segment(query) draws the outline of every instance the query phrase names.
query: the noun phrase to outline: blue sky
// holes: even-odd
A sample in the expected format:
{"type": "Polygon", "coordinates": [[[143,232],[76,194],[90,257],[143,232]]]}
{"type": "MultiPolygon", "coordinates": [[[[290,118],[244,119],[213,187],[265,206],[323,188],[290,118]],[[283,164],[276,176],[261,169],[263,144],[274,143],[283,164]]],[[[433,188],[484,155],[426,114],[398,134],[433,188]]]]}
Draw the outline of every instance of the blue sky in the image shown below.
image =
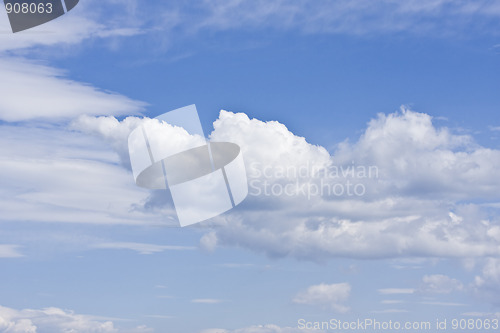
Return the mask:
{"type": "Polygon", "coordinates": [[[98,1],[87,0],[61,18],[22,33],[11,34],[3,6],[0,15],[0,332],[91,332],[280,333],[310,332],[298,327],[299,318],[309,322],[374,318],[381,321],[429,321],[459,319],[500,319],[500,196],[499,168],[500,4],[489,1],[331,1],[281,0],[273,2],[240,0],[185,2],[98,1]],[[231,141],[241,146],[249,177],[259,186],[288,182],[276,173],[281,168],[315,165],[377,167],[377,178],[298,179],[304,183],[354,181],[367,190],[362,196],[302,195],[251,195],[233,211],[192,227],[179,229],[169,193],[136,188],[128,161],[127,136],[143,117],[153,117],[188,104],[196,104],[205,132],[215,141],[231,141]],[[271,177],[253,177],[251,171],[268,166],[271,177]]]}

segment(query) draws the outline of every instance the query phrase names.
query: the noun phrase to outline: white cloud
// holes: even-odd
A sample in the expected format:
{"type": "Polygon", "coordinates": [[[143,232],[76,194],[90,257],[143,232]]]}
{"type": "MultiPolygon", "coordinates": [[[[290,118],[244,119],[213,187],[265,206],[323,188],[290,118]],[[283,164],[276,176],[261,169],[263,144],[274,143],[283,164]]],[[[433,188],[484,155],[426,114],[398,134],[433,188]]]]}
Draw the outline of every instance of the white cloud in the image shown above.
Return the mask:
{"type": "Polygon", "coordinates": [[[482,271],[482,275],[476,277],[476,285],[480,287],[485,286],[500,286],[500,259],[496,258],[487,258],[484,266],[482,271]]]}
{"type": "Polygon", "coordinates": [[[206,329],[199,332],[201,333],[314,333],[318,333],[325,332],[322,330],[316,330],[302,329],[290,327],[282,327],[272,324],[268,324],[266,325],[257,325],[244,328],[241,328],[233,330],[221,329],[220,328],[206,329]]]}
{"type": "MultiPolygon", "coordinates": [[[[128,1],[110,2],[105,2],[94,0],[88,0],[82,1],[69,13],[47,23],[19,33],[4,33],[11,31],[9,23],[6,19],[0,21],[0,31],[4,32],[0,36],[0,53],[7,51],[21,52],[32,51],[38,47],[51,46],[49,47],[60,46],[76,45],[88,39],[109,38],[113,38],[143,34],[142,23],[135,19],[132,12],[123,8],[126,6],[128,1]]],[[[7,15],[3,11],[3,6],[0,10],[2,16],[7,15]]],[[[59,52],[64,52],[64,48],[59,48],[59,52]]]]}
{"type": "Polygon", "coordinates": [[[140,243],[130,242],[110,242],[104,243],[97,244],[92,247],[102,249],[114,249],[123,250],[123,249],[136,251],[141,254],[152,254],[172,250],[176,251],[191,250],[195,250],[197,247],[183,246],[161,245],[140,243]]]}
{"type": "Polygon", "coordinates": [[[310,286],[304,291],[297,294],[293,300],[295,303],[331,307],[335,312],[345,313],[350,309],[344,303],[349,299],[351,288],[350,283],[326,284],[322,283],[322,284],[310,286]]]}
{"type": "Polygon", "coordinates": [[[170,319],[174,318],[173,316],[163,315],[147,315],[144,317],[159,319],[170,319]]]}
{"type": "Polygon", "coordinates": [[[385,288],[381,289],[377,289],[380,294],[388,295],[395,294],[411,294],[415,293],[415,289],[409,288],[385,288]]]}
{"type": "Polygon", "coordinates": [[[405,32],[421,34],[446,35],[452,33],[463,32],[467,33],[467,29],[490,33],[487,29],[487,23],[495,24],[495,20],[500,16],[500,6],[494,2],[480,1],[474,3],[446,0],[414,0],[401,2],[388,0],[374,2],[368,0],[354,1],[344,0],[332,2],[328,1],[286,0],[275,1],[271,3],[261,0],[257,1],[243,0],[219,0],[213,1],[205,0],[196,6],[200,13],[199,24],[190,27],[190,31],[199,29],[224,30],[243,28],[250,29],[273,28],[279,30],[298,30],[308,33],[337,33],[354,35],[405,32]],[[479,22],[483,24],[472,26],[470,22],[479,22]]]}
{"type": "Polygon", "coordinates": [[[400,309],[386,309],[382,310],[376,310],[372,311],[372,313],[385,314],[403,313],[406,313],[410,312],[408,310],[400,309]]]}
{"type": "MultiPolygon", "coordinates": [[[[201,248],[213,251],[218,245],[246,247],[273,256],[287,256],[316,261],[338,256],[359,258],[408,257],[470,257],[493,256],[500,254],[497,217],[492,219],[483,213],[481,204],[467,203],[471,201],[500,201],[500,180],[496,176],[500,171],[500,151],[479,146],[470,136],[456,135],[446,128],[435,128],[431,116],[404,109],[389,115],[381,114],[371,122],[356,143],[342,142],[332,155],[323,147],[309,144],[305,139],[294,135],[283,124],[249,119],[245,114],[222,111],[210,136],[211,140],[235,142],[242,148],[250,184],[250,194],[243,204],[227,214],[199,227],[214,227],[201,238],[201,248]],[[339,185],[346,187],[348,182],[362,186],[364,195],[352,195],[330,191],[332,187],[339,185]],[[287,189],[291,192],[278,195],[265,189],[287,189]],[[366,172],[341,173],[349,168],[366,172]],[[366,171],[375,166],[376,171],[372,176],[366,171]]],[[[91,121],[85,120],[86,132],[96,131],[116,148],[124,135],[114,135],[113,131],[126,133],[118,127],[128,128],[127,121],[118,124],[111,118],[100,118],[91,121]],[[114,126],[101,126],[111,121],[114,126]],[[105,135],[102,128],[111,131],[105,135]]],[[[162,205],[159,199],[152,196],[145,206],[162,205]]]]}
{"type": "Polygon", "coordinates": [[[477,317],[493,317],[500,318],[500,312],[495,313],[487,312],[469,312],[461,314],[464,316],[477,317]]]}
{"type": "Polygon", "coordinates": [[[119,155],[123,165],[130,168],[130,162],[128,138],[132,130],[141,125],[145,128],[150,145],[161,146],[162,150],[166,157],[187,149],[206,144],[206,139],[198,135],[191,135],[184,129],[156,119],[131,117],[127,117],[122,121],[118,121],[115,117],[109,116],[95,117],[84,115],[72,121],[70,128],[88,134],[99,137],[110,145],[119,155]]]}
{"type": "Polygon", "coordinates": [[[0,244],[0,258],[14,258],[23,257],[23,254],[18,251],[19,247],[18,245],[6,244],[0,244]]]}
{"type": "Polygon", "coordinates": [[[0,58],[0,76],[7,79],[0,81],[0,88],[2,92],[2,99],[0,99],[0,119],[11,122],[16,121],[62,119],[71,119],[81,114],[96,115],[111,115],[136,114],[144,110],[145,104],[115,93],[106,92],[87,84],[74,81],[64,77],[64,73],[54,68],[20,58],[0,58]]]}
{"type": "Polygon", "coordinates": [[[422,280],[422,284],[419,289],[420,292],[427,293],[448,294],[455,291],[461,291],[464,289],[464,285],[459,281],[455,279],[449,277],[445,275],[438,274],[434,275],[425,275],[422,280]]]}
{"type": "Polygon", "coordinates": [[[382,299],[381,304],[399,304],[404,303],[403,301],[399,300],[383,300],[382,299]]]}
{"type": "Polygon", "coordinates": [[[36,333],[56,333],[71,332],[90,333],[133,332],[151,332],[151,330],[144,326],[129,330],[125,329],[124,330],[116,328],[112,318],[110,319],[87,315],[75,314],[74,312],[52,307],[39,310],[33,309],[28,309],[18,310],[0,306],[0,332],[36,333]]]}
{"type": "Polygon", "coordinates": [[[343,142],[331,157],[322,147],[311,146],[304,139],[295,136],[280,124],[273,122],[264,123],[241,114],[222,112],[211,138],[216,141],[230,141],[238,143],[242,148],[249,172],[250,184],[257,179],[260,187],[266,182],[282,186],[291,180],[279,176],[277,170],[327,168],[355,165],[362,166],[375,166],[379,169],[378,177],[314,177],[310,171],[305,177],[297,177],[300,184],[323,181],[327,184],[342,183],[348,180],[363,185],[366,190],[365,196],[332,195],[326,191],[321,195],[308,197],[304,194],[290,195],[249,196],[246,211],[234,212],[224,221],[218,222],[210,244],[237,245],[265,252],[272,256],[288,255],[315,260],[335,256],[362,257],[413,256],[432,257],[497,255],[500,251],[493,233],[496,224],[483,220],[480,209],[474,205],[454,204],[459,200],[465,201],[474,199],[493,200],[498,197],[500,184],[496,176],[500,162],[500,152],[475,145],[471,137],[453,134],[446,128],[434,128],[431,116],[403,109],[400,113],[379,116],[370,122],[367,129],[356,143],[343,142]]]}
{"type": "MultiPolygon", "coordinates": [[[[134,0],[124,1],[106,1],[89,0],[82,2],[69,13],[48,23],[21,33],[0,35],[0,52],[5,51],[35,49],[40,46],[75,45],[90,39],[105,39],[111,48],[116,48],[121,37],[144,35],[156,44],[153,52],[167,48],[180,36],[191,37],[206,31],[225,31],[239,29],[252,30],[272,29],[283,31],[298,31],[306,33],[321,33],[359,35],[366,35],[408,32],[421,35],[448,36],[453,33],[464,34],[475,32],[490,34],[498,26],[497,20],[500,15],[500,5],[483,0],[472,3],[446,0],[414,0],[399,2],[388,0],[374,2],[369,0],[353,1],[346,0],[334,1],[280,0],[270,3],[263,0],[207,0],[195,2],[172,1],[167,3],[146,3],[134,0]]],[[[10,27],[6,19],[0,22],[0,30],[9,31],[10,27]]]]}
{"type": "Polygon", "coordinates": [[[218,304],[222,302],[223,302],[223,300],[217,299],[210,299],[206,298],[208,299],[195,299],[191,300],[192,303],[207,304],[218,304]]]}
{"type": "Polygon", "coordinates": [[[2,136],[0,140],[0,172],[2,176],[2,186],[0,190],[0,208],[2,212],[1,221],[68,222],[107,224],[174,224],[174,210],[167,208],[162,210],[162,215],[148,213],[136,207],[150,195],[149,191],[138,188],[135,184],[131,173],[119,165],[117,156],[100,141],[76,132],[71,132],[59,127],[1,126],[2,136]]]}
{"type": "Polygon", "coordinates": [[[474,282],[472,286],[478,296],[493,303],[497,305],[499,304],[500,294],[500,258],[485,258],[484,261],[482,270],[480,275],[475,276],[474,282]]]}
{"type": "Polygon", "coordinates": [[[423,302],[419,302],[422,304],[429,305],[446,306],[451,307],[462,306],[466,306],[467,304],[452,302],[445,302],[429,301],[425,301],[423,302]]]}

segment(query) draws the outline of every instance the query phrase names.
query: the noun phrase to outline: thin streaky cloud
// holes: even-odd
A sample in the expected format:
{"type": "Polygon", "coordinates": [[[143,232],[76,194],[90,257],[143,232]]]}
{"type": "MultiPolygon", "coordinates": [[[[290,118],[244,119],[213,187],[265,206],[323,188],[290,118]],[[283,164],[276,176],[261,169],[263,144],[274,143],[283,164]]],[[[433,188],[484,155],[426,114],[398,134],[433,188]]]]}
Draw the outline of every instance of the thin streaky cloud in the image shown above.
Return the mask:
{"type": "Polygon", "coordinates": [[[429,305],[446,306],[466,306],[467,304],[451,302],[435,302],[425,301],[423,302],[419,302],[422,304],[429,305]]]}
{"type": "Polygon", "coordinates": [[[170,319],[174,318],[174,316],[166,315],[146,315],[143,317],[158,319],[170,319]]]}
{"type": "Polygon", "coordinates": [[[411,294],[415,293],[415,289],[409,288],[385,288],[381,289],[377,289],[380,294],[411,294]]]}
{"type": "Polygon", "coordinates": [[[383,300],[379,303],[384,304],[400,304],[405,302],[401,300],[400,300],[383,300]]]}
{"type": "Polygon", "coordinates": [[[371,312],[374,313],[381,314],[394,313],[406,313],[410,312],[408,310],[400,309],[387,309],[383,310],[375,310],[371,312]]]}
{"type": "Polygon", "coordinates": [[[195,299],[191,300],[192,303],[207,304],[218,304],[224,302],[223,300],[217,299],[213,299],[208,298],[204,299],[195,299]]]}
{"type": "Polygon", "coordinates": [[[152,254],[169,250],[179,251],[192,250],[196,250],[196,247],[186,246],[182,246],[162,245],[141,243],[129,242],[108,242],[94,245],[93,247],[99,249],[106,249],[127,250],[131,250],[139,252],[141,254],[152,254]]]}
{"type": "Polygon", "coordinates": [[[0,244],[0,258],[17,258],[25,256],[21,253],[19,251],[20,246],[19,245],[5,244],[0,244]]]}

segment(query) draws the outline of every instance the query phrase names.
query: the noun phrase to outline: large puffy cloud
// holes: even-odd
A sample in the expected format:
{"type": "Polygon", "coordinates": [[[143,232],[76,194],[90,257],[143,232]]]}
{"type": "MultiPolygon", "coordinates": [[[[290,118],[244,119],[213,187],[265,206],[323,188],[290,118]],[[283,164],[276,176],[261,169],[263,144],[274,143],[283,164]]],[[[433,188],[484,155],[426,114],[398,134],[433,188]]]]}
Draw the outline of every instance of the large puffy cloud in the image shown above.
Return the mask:
{"type": "Polygon", "coordinates": [[[451,200],[485,199],[490,200],[499,199],[500,180],[493,176],[498,169],[500,158],[500,151],[486,148],[476,145],[470,136],[456,135],[452,134],[447,128],[435,128],[429,115],[413,112],[402,108],[401,112],[388,115],[380,115],[369,123],[367,130],[355,144],[342,143],[335,157],[343,161],[354,160],[360,163],[372,163],[378,166],[382,173],[381,177],[387,185],[385,191],[399,195],[408,196],[429,196],[437,198],[445,197],[451,200]]]}
{"type": "Polygon", "coordinates": [[[401,112],[379,116],[370,122],[364,134],[353,144],[344,141],[330,157],[322,148],[310,145],[302,138],[298,138],[281,125],[274,122],[264,123],[241,114],[222,112],[211,136],[212,140],[233,141],[242,147],[249,172],[250,195],[245,205],[217,223],[215,229],[202,239],[202,243],[243,246],[275,256],[291,255],[300,258],[316,260],[336,256],[361,257],[432,256],[457,257],[499,255],[499,242],[496,236],[498,215],[486,216],[479,205],[463,203],[474,200],[498,200],[500,182],[496,176],[500,159],[500,151],[482,147],[474,143],[471,137],[452,134],[447,128],[436,129],[429,115],[402,109],[401,112]],[[363,195],[347,195],[348,181],[366,190],[363,195]],[[370,166],[376,167],[374,174],[356,172],[342,174],[341,169],[369,170],[370,166]],[[252,185],[278,189],[266,194],[263,190],[255,197],[252,185]],[[280,192],[288,183],[298,185],[292,193],[280,192]],[[343,184],[346,191],[331,194],[328,190],[343,184]],[[300,171],[283,174],[282,169],[300,171]],[[301,174],[301,168],[308,171],[301,174]]]}
{"type": "MultiPolygon", "coordinates": [[[[206,249],[214,249],[217,245],[240,246],[273,256],[289,256],[311,260],[322,260],[333,257],[373,258],[411,256],[434,257],[469,257],[496,256],[500,254],[500,243],[495,203],[499,198],[500,181],[497,176],[500,163],[500,151],[478,146],[471,137],[453,134],[448,128],[435,128],[429,115],[404,109],[399,112],[374,118],[356,143],[342,142],[333,154],[322,147],[309,144],[304,138],[295,136],[283,124],[250,119],[245,114],[222,111],[210,136],[210,140],[235,142],[241,147],[246,164],[250,187],[250,194],[244,203],[229,213],[199,227],[212,227],[200,241],[206,249]],[[487,215],[481,202],[492,201],[487,215]],[[355,185],[363,191],[353,192],[355,185]]],[[[82,130],[89,132],[96,131],[126,156],[123,139],[111,133],[107,134],[105,123],[112,121],[115,127],[113,131],[126,133],[127,121],[118,123],[109,118],[99,118],[85,122],[82,130]]],[[[152,196],[155,204],[161,205],[161,200],[152,196]]]]}

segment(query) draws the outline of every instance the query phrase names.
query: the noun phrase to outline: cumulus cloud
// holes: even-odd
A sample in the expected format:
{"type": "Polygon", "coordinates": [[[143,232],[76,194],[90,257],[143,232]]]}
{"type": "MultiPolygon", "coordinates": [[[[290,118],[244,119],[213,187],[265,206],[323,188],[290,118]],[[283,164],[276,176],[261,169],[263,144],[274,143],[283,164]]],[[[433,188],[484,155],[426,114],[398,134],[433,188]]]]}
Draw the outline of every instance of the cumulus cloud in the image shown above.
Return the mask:
{"type": "Polygon", "coordinates": [[[440,294],[447,294],[451,293],[455,291],[461,291],[464,289],[464,285],[460,281],[441,274],[437,274],[433,275],[425,275],[422,280],[422,283],[419,289],[419,291],[423,293],[440,294]]]}
{"type": "Polygon", "coordinates": [[[315,305],[332,308],[335,312],[345,313],[350,309],[344,303],[349,299],[351,288],[350,283],[325,284],[323,283],[318,285],[312,285],[305,290],[297,294],[293,300],[296,303],[300,304],[315,305]]]}
{"type": "Polygon", "coordinates": [[[137,127],[142,126],[147,134],[148,139],[150,146],[161,147],[161,151],[166,157],[188,149],[194,147],[206,144],[205,138],[198,135],[191,135],[184,129],[156,119],[132,117],[127,117],[122,121],[118,121],[115,117],[111,116],[91,117],[93,116],[84,115],[79,117],[72,122],[70,127],[75,130],[98,137],[110,144],[113,149],[117,152],[123,165],[130,169],[129,143],[128,138],[131,132],[137,127]]]}
{"type": "MultiPolygon", "coordinates": [[[[403,108],[400,112],[379,115],[368,123],[367,128],[356,142],[342,142],[332,154],[322,147],[309,144],[305,138],[296,136],[283,125],[275,121],[265,122],[250,118],[245,114],[222,111],[210,136],[211,141],[228,141],[236,143],[242,148],[249,180],[249,196],[241,206],[205,225],[212,228],[201,240],[202,249],[213,250],[220,245],[245,247],[274,256],[289,256],[311,260],[323,260],[333,257],[373,258],[390,257],[470,257],[493,256],[500,254],[498,215],[486,215],[478,201],[492,202],[492,208],[499,199],[500,180],[496,176],[500,170],[500,151],[480,146],[469,136],[455,134],[447,128],[435,128],[431,116],[403,108]]],[[[97,131],[120,151],[124,152],[123,138],[131,120],[118,122],[108,117],[82,121],[87,132],[97,131]],[[112,122],[114,126],[102,126],[112,122]]],[[[152,196],[154,204],[161,204],[161,200],[152,196]]]]}

